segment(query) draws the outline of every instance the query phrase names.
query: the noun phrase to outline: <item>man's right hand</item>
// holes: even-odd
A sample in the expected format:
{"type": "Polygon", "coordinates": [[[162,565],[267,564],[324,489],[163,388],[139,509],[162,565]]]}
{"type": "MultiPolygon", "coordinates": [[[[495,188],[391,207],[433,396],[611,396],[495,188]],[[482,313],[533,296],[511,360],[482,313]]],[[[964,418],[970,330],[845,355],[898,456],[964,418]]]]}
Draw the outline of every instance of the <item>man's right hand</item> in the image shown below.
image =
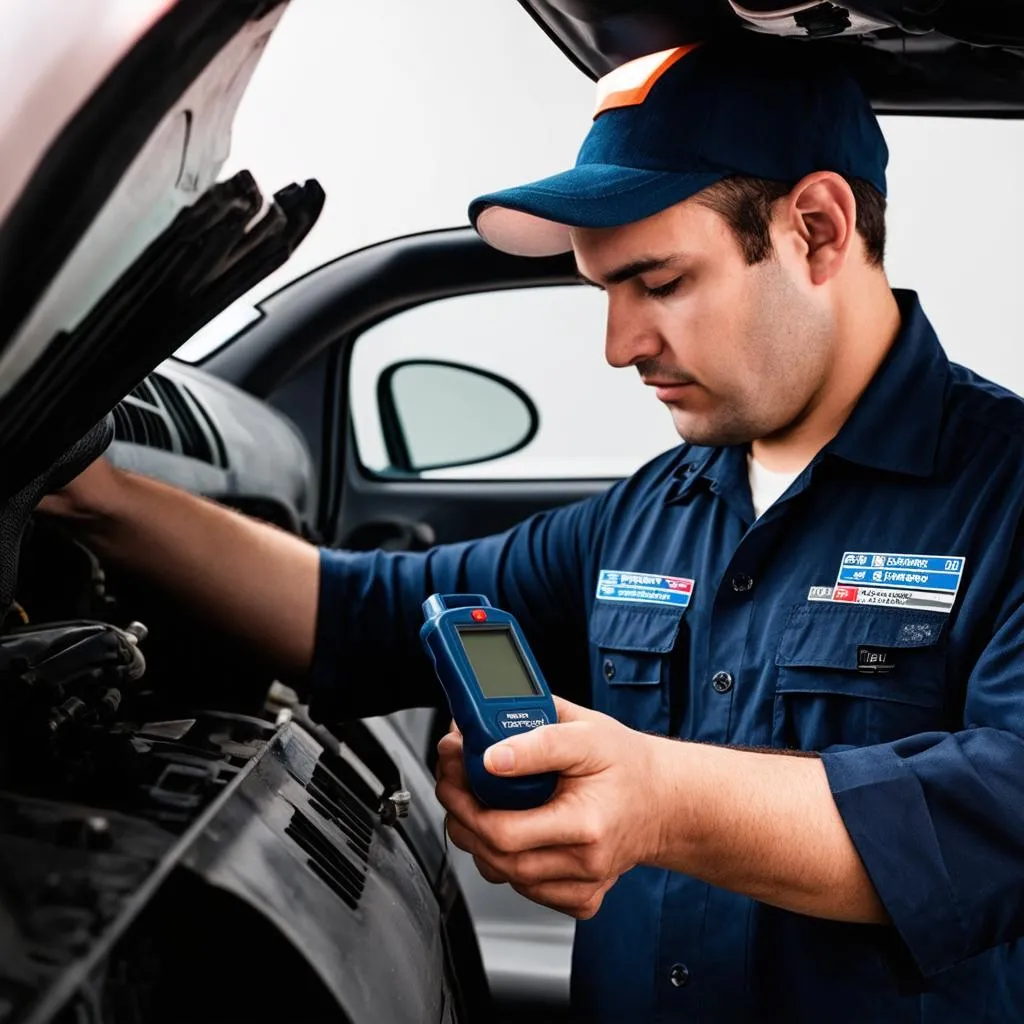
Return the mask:
{"type": "Polygon", "coordinates": [[[305,540],[221,505],[151,479],[117,469],[107,459],[99,459],[62,489],[42,499],[38,511],[61,518],[101,559],[117,565],[177,596],[210,620],[261,648],[280,670],[294,678],[303,676],[311,665],[314,647],[319,583],[319,550],[305,540]]]}

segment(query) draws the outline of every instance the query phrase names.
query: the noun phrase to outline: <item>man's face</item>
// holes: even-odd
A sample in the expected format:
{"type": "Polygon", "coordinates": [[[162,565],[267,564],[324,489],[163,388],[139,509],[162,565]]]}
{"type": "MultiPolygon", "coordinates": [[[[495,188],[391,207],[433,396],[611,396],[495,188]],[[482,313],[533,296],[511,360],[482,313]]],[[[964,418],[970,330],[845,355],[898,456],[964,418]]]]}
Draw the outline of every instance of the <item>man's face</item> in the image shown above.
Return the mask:
{"type": "Polygon", "coordinates": [[[778,435],[803,420],[829,377],[835,323],[824,296],[812,286],[800,246],[784,239],[769,260],[749,266],[735,235],[720,215],[690,199],[641,222],[614,229],[576,229],[572,235],[580,275],[606,289],[609,301],[605,358],[615,367],[633,366],[669,408],[680,436],[693,443],[714,446],[742,443],[778,435]]]}

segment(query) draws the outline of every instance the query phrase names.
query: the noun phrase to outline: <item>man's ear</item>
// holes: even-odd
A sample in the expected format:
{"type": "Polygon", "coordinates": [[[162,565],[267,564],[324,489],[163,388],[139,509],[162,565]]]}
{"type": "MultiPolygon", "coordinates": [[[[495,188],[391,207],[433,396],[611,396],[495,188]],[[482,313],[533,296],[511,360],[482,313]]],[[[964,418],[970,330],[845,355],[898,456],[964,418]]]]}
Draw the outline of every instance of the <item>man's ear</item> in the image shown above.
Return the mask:
{"type": "Polygon", "coordinates": [[[856,201],[851,188],[841,175],[831,172],[816,172],[799,181],[786,198],[780,212],[786,226],[795,230],[803,243],[812,283],[823,284],[835,277],[845,266],[856,237],[856,201]]]}

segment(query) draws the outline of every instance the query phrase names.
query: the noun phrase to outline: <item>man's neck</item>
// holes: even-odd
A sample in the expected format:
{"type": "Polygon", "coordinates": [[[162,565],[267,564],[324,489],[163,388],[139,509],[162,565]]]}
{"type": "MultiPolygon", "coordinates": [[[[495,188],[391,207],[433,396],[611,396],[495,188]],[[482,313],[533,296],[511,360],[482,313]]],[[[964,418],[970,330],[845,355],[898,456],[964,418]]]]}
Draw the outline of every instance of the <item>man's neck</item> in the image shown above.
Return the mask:
{"type": "Polygon", "coordinates": [[[751,453],[763,467],[776,472],[798,472],[807,466],[818,452],[836,436],[849,417],[895,341],[901,325],[901,318],[896,299],[883,275],[875,273],[872,280],[851,297],[848,307],[840,312],[834,361],[826,383],[799,421],[782,433],[752,442],[751,453]]]}

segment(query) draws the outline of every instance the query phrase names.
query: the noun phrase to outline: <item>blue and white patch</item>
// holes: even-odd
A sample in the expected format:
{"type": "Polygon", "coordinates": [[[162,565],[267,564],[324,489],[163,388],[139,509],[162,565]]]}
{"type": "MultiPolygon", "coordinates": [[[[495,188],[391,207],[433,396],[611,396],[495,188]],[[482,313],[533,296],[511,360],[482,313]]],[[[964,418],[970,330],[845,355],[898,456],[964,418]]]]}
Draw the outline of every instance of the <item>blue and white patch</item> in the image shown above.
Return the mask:
{"type": "Polygon", "coordinates": [[[599,573],[596,598],[602,600],[659,605],[669,605],[685,608],[690,604],[695,580],[680,577],[602,569],[599,573]]]}
{"type": "Polygon", "coordinates": [[[843,556],[834,587],[812,587],[807,600],[879,605],[931,610],[949,613],[954,605],[965,567],[965,558],[961,556],[944,556],[863,552],[846,552],[843,556]]]}

